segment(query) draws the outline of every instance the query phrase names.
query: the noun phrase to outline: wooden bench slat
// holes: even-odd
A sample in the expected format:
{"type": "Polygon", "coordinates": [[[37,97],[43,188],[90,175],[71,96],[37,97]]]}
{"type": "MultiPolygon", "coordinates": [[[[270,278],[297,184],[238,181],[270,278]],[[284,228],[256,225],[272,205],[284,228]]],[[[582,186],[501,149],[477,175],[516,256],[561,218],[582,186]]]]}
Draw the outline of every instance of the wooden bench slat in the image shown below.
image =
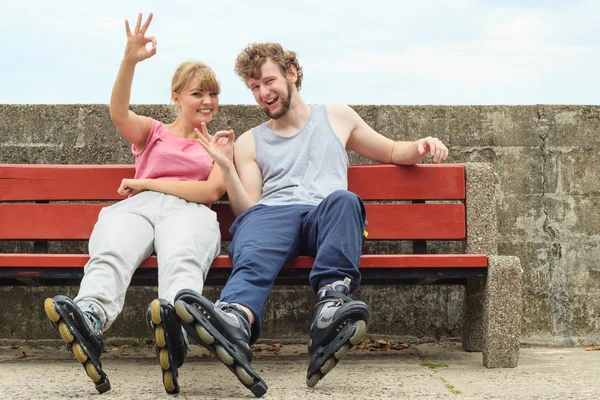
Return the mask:
{"type": "MultiPolygon", "coordinates": [[[[125,198],[116,192],[122,178],[132,178],[134,174],[134,165],[72,165],[38,164],[34,165],[0,164],[0,201],[79,201],[92,200],[96,201],[119,200],[125,198]]],[[[410,166],[383,165],[351,165],[349,169],[349,190],[355,192],[365,200],[448,200],[465,198],[464,164],[447,164],[443,165],[423,164],[410,166]],[[424,180],[428,185],[423,185],[424,180]]]]}
{"type": "Polygon", "coordinates": [[[366,228],[369,240],[409,240],[413,239],[430,240],[461,240],[466,238],[465,206],[461,203],[448,203],[444,204],[366,204],[368,224],[366,228]]]}
{"type": "MultiPolygon", "coordinates": [[[[101,209],[110,204],[0,204],[0,240],[87,240],[91,234],[101,209]]],[[[212,207],[219,215],[221,234],[224,239],[231,238],[228,230],[234,219],[233,214],[228,204],[216,204],[212,207]]]]}
{"type": "MultiPolygon", "coordinates": [[[[361,255],[360,269],[379,268],[476,268],[487,267],[488,263],[487,255],[478,254],[422,255],[400,254],[402,255],[361,255]]],[[[75,254],[0,254],[0,266],[7,267],[72,268],[83,267],[89,259],[89,255],[75,254]]],[[[288,264],[286,268],[298,268],[302,269],[311,268],[314,261],[313,257],[301,256],[294,259],[288,264]]],[[[230,258],[226,255],[219,255],[210,268],[225,269],[232,267],[230,258]]],[[[156,256],[150,256],[139,268],[157,268],[156,256]]]]}
{"type": "Polygon", "coordinates": [[[93,200],[97,201],[120,200],[125,198],[116,192],[123,178],[133,178],[135,171],[133,165],[66,165],[44,164],[0,164],[0,201],[24,201],[47,200],[51,201],[70,200],[76,201],[81,200],[93,200]]]}
{"type": "Polygon", "coordinates": [[[348,174],[348,190],[357,194],[364,200],[460,200],[465,199],[466,193],[464,164],[420,164],[409,166],[400,166],[387,164],[379,165],[351,165],[348,174]],[[427,185],[422,184],[427,181],[427,185]]]}
{"type": "MultiPolygon", "coordinates": [[[[368,240],[386,240],[397,239],[401,240],[418,239],[445,240],[461,240],[465,238],[466,228],[464,204],[444,203],[442,204],[367,204],[368,240]]],[[[85,240],[89,238],[101,209],[105,204],[54,204],[6,203],[0,205],[0,240],[85,240]]],[[[234,220],[233,214],[228,204],[215,204],[213,208],[218,214],[222,238],[229,241],[231,237],[228,231],[234,220]]]]}

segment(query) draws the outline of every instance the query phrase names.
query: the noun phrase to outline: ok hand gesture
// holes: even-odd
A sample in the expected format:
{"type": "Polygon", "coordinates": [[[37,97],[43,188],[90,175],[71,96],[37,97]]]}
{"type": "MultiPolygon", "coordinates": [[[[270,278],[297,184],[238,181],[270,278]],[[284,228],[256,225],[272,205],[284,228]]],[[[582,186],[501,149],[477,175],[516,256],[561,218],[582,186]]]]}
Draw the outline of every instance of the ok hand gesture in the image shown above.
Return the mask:
{"type": "Polygon", "coordinates": [[[125,51],[124,59],[133,62],[139,62],[151,57],[156,54],[156,38],[150,36],[146,38],[145,34],[149,26],[153,16],[151,12],[142,27],[141,23],[142,19],[142,14],[139,12],[136,25],[132,34],[128,20],[125,20],[125,24],[127,37],[127,43],[125,51]],[[151,42],[153,47],[149,50],[146,47],[146,45],[151,42]]]}
{"type": "Polygon", "coordinates": [[[234,147],[234,130],[224,131],[218,131],[213,136],[209,135],[205,124],[202,122],[201,130],[193,129],[198,137],[198,141],[214,160],[223,170],[227,170],[233,167],[234,163],[233,159],[234,147]]]}

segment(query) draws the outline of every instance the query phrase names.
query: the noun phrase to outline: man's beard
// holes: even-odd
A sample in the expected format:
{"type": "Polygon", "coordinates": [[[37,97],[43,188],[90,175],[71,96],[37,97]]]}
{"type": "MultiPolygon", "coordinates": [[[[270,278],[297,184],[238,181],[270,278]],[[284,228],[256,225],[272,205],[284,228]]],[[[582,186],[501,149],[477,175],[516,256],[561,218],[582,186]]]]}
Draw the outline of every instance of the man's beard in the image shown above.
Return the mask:
{"type": "Polygon", "coordinates": [[[266,107],[263,108],[263,110],[268,117],[272,119],[278,119],[284,116],[288,112],[290,107],[293,87],[293,83],[288,81],[287,88],[287,97],[282,99],[282,103],[280,108],[277,112],[273,113],[266,107]]]}

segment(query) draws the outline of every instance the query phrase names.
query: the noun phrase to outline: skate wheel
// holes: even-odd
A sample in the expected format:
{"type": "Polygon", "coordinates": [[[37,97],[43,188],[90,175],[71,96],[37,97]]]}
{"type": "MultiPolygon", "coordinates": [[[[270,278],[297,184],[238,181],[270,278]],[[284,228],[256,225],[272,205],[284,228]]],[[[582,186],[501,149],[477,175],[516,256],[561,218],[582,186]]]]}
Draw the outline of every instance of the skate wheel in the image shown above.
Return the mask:
{"type": "Polygon", "coordinates": [[[176,393],[175,389],[176,389],[177,384],[176,386],[175,380],[171,371],[167,371],[163,371],[163,383],[166,391],[170,394],[176,393]]]}
{"type": "Polygon", "coordinates": [[[309,378],[307,378],[306,382],[307,386],[311,388],[315,386],[320,380],[322,376],[320,376],[322,375],[318,372],[314,374],[309,378]]]}
{"type": "Polygon", "coordinates": [[[163,370],[169,370],[170,368],[169,354],[167,349],[163,348],[162,350],[161,348],[159,355],[159,359],[160,365],[163,370]]]}
{"type": "Polygon", "coordinates": [[[151,302],[150,308],[151,312],[151,318],[154,325],[160,325],[162,321],[161,314],[160,300],[156,299],[151,302]]]}
{"type": "Polygon", "coordinates": [[[365,321],[361,320],[360,320],[355,323],[355,331],[351,338],[349,340],[352,345],[356,345],[360,343],[362,340],[366,332],[367,328],[365,321]]]}
{"type": "Polygon", "coordinates": [[[323,375],[323,376],[330,372],[335,366],[336,364],[335,358],[331,357],[321,366],[320,370],[323,375]]]}
{"type": "Polygon", "coordinates": [[[50,298],[47,298],[44,303],[45,312],[50,320],[55,323],[59,321],[61,317],[60,316],[56,311],[54,307],[54,300],[50,298]]]}
{"type": "Polygon", "coordinates": [[[175,309],[177,314],[184,322],[189,323],[193,323],[194,319],[191,313],[190,314],[186,307],[186,303],[181,300],[177,300],[175,304],[175,309]]]}
{"type": "Polygon", "coordinates": [[[165,336],[164,329],[161,325],[155,327],[155,344],[160,348],[164,348],[166,345],[166,340],[165,336]]]}
{"type": "Polygon", "coordinates": [[[217,345],[215,349],[216,349],[216,353],[219,359],[226,365],[230,366],[234,364],[234,359],[222,346],[218,345],[217,345]]]}
{"type": "Polygon", "coordinates": [[[61,321],[58,325],[59,331],[61,337],[65,342],[69,343],[73,342],[74,338],[65,322],[61,321]]]}
{"type": "Polygon", "coordinates": [[[94,383],[98,383],[102,378],[102,377],[97,370],[93,363],[88,361],[85,366],[86,372],[87,374],[94,383]]]}
{"type": "Polygon", "coordinates": [[[254,378],[242,367],[238,365],[238,366],[235,367],[236,373],[237,376],[240,381],[247,386],[252,386],[254,383],[254,378]]]}
{"type": "Polygon", "coordinates": [[[205,328],[200,325],[197,324],[195,327],[196,331],[203,343],[208,344],[210,345],[214,343],[215,339],[205,328]]]}
{"type": "Polygon", "coordinates": [[[72,352],[77,359],[80,363],[84,363],[88,360],[88,356],[87,355],[83,350],[80,344],[76,342],[72,344],[72,349],[71,347],[72,352]]]}
{"type": "Polygon", "coordinates": [[[344,345],[334,353],[334,356],[338,361],[343,359],[346,356],[350,349],[349,345],[346,344],[344,345]]]}

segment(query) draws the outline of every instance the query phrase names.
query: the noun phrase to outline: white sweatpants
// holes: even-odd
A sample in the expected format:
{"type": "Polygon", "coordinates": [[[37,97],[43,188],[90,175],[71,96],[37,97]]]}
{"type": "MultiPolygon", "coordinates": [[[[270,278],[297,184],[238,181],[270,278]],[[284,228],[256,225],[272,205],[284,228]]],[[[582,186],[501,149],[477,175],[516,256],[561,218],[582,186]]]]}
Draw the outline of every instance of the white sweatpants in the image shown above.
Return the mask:
{"type": "Polygon", "coordinates": [[[205,279],[212,262],[220,252],[220,231],[215,212],[203,205],[187,201],[172,195],[149,191],[144,191],[123,201],[102,209],[89,241],[90,261],[84,266],[84,273],[79,292],[75,300],[83,311],[93,311],[99,316],[103,329],[108,329],[123,309],[126,291],[130,283],[133,273],[146,258],[155,252],[158,259],[158,296],[172,303],[177,292],[182,289],[190,289],[202,293],[205,279]]]}

